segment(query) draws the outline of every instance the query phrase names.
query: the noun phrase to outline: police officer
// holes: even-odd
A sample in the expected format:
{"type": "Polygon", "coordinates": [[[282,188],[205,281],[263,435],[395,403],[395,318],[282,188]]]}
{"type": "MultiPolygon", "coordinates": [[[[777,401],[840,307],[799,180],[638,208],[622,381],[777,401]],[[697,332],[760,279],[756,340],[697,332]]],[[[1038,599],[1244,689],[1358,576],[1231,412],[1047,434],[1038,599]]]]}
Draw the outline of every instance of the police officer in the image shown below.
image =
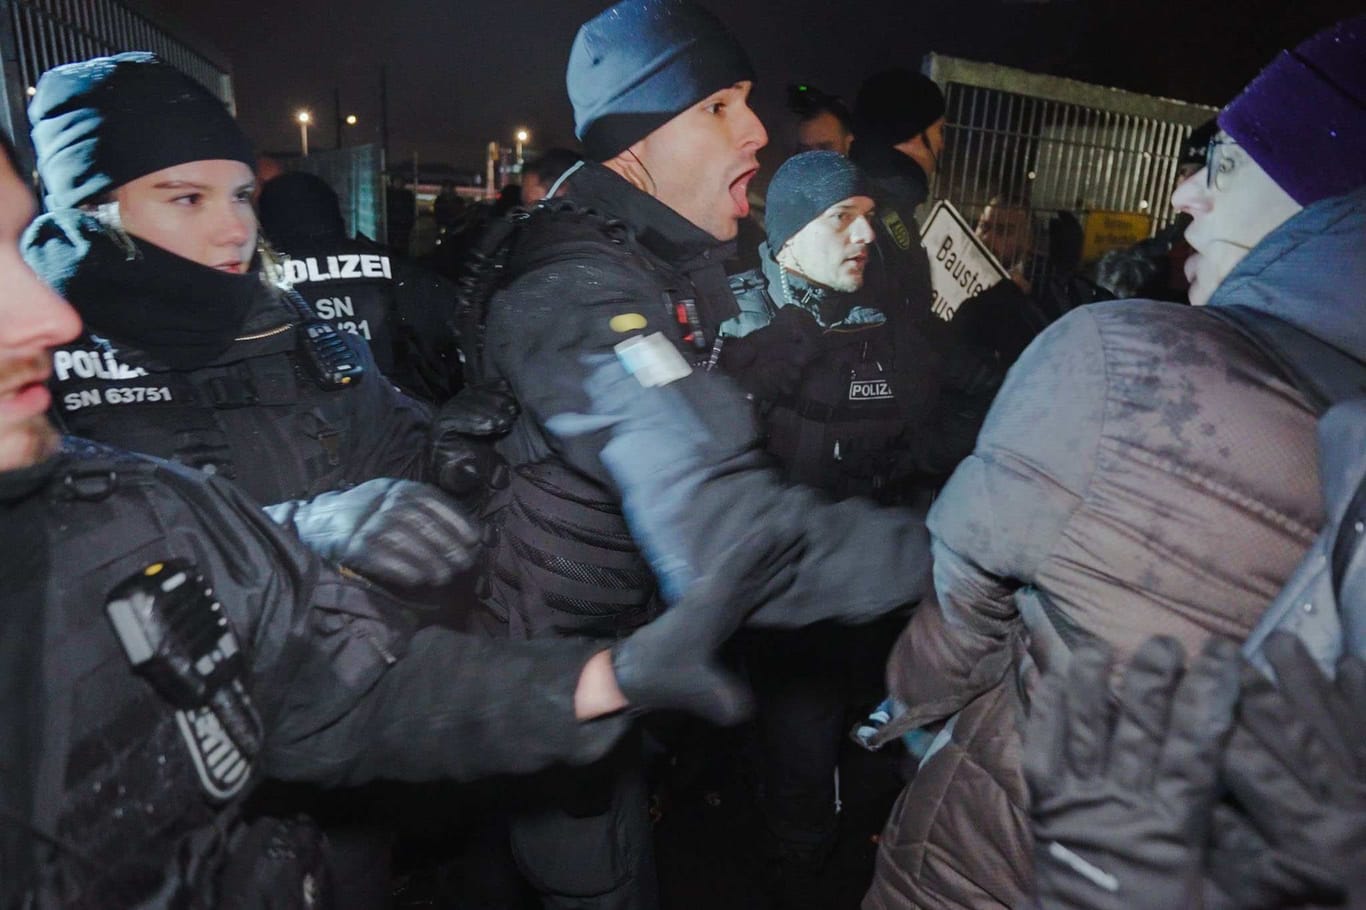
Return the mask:
{"type": "Polygon", "coordinates": [[[457,340],[451,324],[455,288],[437,275],[364,239],[347,237],[337,194],[321,177],[297,171],[270,180],[261,191],[258,204],[262,231],[276,249],[290,257],[284,264],[286,279],[320,317],[335,328],[365,338],[381,372],[409,394],[424,401],[442,403],[460,389],[460,366],[457,340]]]}
{"type": "MultiPolygon", "coordinates": [[[[476,639],[432,626],[419,631],[399,602],[376,586],[319,560],[225,479],[73,438],[63,441],[44,413],[51,399],[43,383],[55,349],[80,333],[79,316],[23,267],[14,243],[33,209],[8,155],[0,160],[0,540],[0,719],[6,731],[5,771],[0,784],[0,907],[327,907],[329,898],[316,832],[306,819],[249,819],[243,805],[264,776],[341,786],[371,779],[424,780],[529,772],[556,762],[587,762],[603,754],[627,727],[622,707],[683,709],[731,722],[744,710],[743,692],[709,662],[712,651],[739,624],[748,608],[791,582],[790,553],[759,539],[729,575],[749,574],[741,588],[703,583],[694,606],[680,605],[665,623],[612,646],[569,640],[517,644],[476,639]]],[[[445,533],[444,525],[425,523],[426,535],[445,533]]]]}
{"type": "MultiPolygon", "coordinates": [[[[712,14],[687,0],[624,0],[580,27],[571,51],[567,79],[579,136],[591,161],[566,174],[564,196],[527,214],[506,266],[511,281],[489,301],[480,371],[509,382],[524,411],[499,448],[515,470],[500,511],[490,604],[514,635],[539,637],[580,630],[607,637],[626,633],[685,595],[755,525],[804,529],[809,543],[791,592],[760,607],[750,621],[795,626],[830,616],[864,620],[919,597],[928,578],[923,525],[906,514],[879,511],[866,501],[823,502],[811,491],[784,486],[759,448],[751,404],[731,381],[711,371],[719,324],[738,312],[723,270],[767,134],[747,103],[753,71],[739,43],[712,14]]],[[[650,907],[656,904],[643,791],[624,748],[612,758],[618,765],[549,797],[542,811],[514,823],[514,842],[523,867],[551,906],[650,907]]]]}
{"type": "Polygon", "coordinates": [[[250,143],[222,105],[194,81],[149,54],[131,53],[58,67],[43,74],[30,107],[33,139],[50,212],[33,223],[23,245],[26,260],[80,311],[88,331],[56,352],[51,386],[59,419],[73,433],[227,476],[262,504],[298,499],[379,476],[425,477],[426,409],[379,378],[367,346],[319,321],[298,296],[282,290],[271,258],[258,247],[250,143]]]}
{"type": "MultiPolygon", "coordinates": [[[[773,177],[765,199],[767,240],[760,248],[761,269],[731,278],[741,314],[721,325],[726,337],[721,364],[756,398],[767,435],[766,447],[787,479],[826,491],[837,499],[860,495],[891,504],[904,493],[901,482],[913,471],[916,438],[895,399],[903,384],[887,313],[871,305],[879,301],[860,294],[875,238],[872,191],[859,168],[836,151],[812,151],[788,159],[773,177]]],[[[820,626],[791,630],[755,630],[745,638],[745,656],[759,704],[756,732],[762,779],[758,803],[779,906],[816,906],[819,875],[836,838],[836,774],[845,728],[845,707],[866,690],[874,701],[880,692],[882,668],[900,622],[895,618],[855,628],[820,626]]]]}

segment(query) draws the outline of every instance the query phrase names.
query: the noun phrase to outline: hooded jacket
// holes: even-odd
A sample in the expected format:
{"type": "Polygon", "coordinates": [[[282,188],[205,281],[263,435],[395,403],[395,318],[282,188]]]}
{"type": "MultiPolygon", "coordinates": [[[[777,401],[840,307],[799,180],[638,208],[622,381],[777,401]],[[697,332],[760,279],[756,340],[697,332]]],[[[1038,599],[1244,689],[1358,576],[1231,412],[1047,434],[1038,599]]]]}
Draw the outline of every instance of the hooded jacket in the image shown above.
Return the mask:
{"type": "MultiPolygon", "coordinates": [[[[887,824],[866,908],[1019,906],[1031,891],[1030,840],[1017,730],[1037,671],[1078,641],[1099,638],[1115,650],[1120,669],[1141,643],[1156,633],[1174,636],[1193,654],[1210,634],[1244,639],[1289,578],[1325,521],[1316,465],[1315,409],[1264,351],[1214,312],[1149,300],[1090,305],[1065,316],[1035,341],[1012,370],[983,427],[975,452],[959,467],[930,514],[938,606],[915,614],[888,667],[893,693],[908,707],[905,728],[953,718],[887,824]]],[[[1223,280],[1207,307],[1244,306],[1281,319],[1361,362],[1366,362],[1365,188],[1309,206],[1273,231],[1223,280]]]]}
{"type": "Polygon", "coordinates": [[[398,392],[378,371],[366,345],[343,334],[351,358],[363,369],[360,379],[338,388],[325,387],[307,357],[299,326],[303,315],[256,275],[225,275],[139,241],[131,241],[137,252],[126,249],[92,217],[70,209],[39,217],[25,234],[25,257],[35,271],[71,301],[86,322],[84,335],[55,351],[51,386],[58,418],[69,432],[119,447],[162,457],[233,479],[261,504],[304,498],[380,476],[423,479],[428,415],[424,407],[398,392]],[[148,337],[146,343],[128,337],[135,325],[148,337]],[[159,344],[164,355],[144,349],[159,344]]]}

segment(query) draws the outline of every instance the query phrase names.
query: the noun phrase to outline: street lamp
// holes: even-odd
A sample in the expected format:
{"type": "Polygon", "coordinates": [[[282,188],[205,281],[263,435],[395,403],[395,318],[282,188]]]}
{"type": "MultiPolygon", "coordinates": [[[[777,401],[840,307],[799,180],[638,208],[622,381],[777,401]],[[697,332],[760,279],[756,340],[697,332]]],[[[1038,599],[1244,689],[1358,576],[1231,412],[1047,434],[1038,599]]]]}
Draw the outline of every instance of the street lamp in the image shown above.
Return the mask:
{"type": "Polygon", "coordinates": [[[302,157],[308,157],[308,128],[312,121],[311,114],[306,110],[301,110],[297,113],[296,118],[300,126],[301,144],[301,151],[302,157]]]}
{"type": "Polygon", "coordinates": [[[524,128],[519,128],[515,134],[515,156],[517,164],[520,167],[523,163],[523,145],[529,141],[530,135],[528,130],[524,128]]]}
{"type": "Polygon", "coordinates": [[[357,124],[358,120],[357,116],[354,114],[348,114],[345,119],[345,123],[349,126],[354,126],[357,124]]]}

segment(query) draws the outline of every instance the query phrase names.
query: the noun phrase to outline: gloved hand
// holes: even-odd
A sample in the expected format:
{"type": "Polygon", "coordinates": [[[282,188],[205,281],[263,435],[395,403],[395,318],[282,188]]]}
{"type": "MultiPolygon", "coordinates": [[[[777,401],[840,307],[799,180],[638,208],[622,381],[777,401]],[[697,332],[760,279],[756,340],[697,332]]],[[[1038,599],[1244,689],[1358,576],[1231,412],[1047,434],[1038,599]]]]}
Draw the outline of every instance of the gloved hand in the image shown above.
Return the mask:
{"type": "Polygon", "coordinates": [[[744,390],[760,400],[775,400],[793,394],[799,386],[803,370],[819,353],[823,331],[811,314],[796,306],[781,307],[770,324],[743,337],[727,339],[722,348],[719,364],[724,371],[738,382],[744,390]]]}
{"type": "Polygon", "coordinates": [[[1037,890],[1042,907],[1130,910],[1195,906],[1201,887],[1201,862],[1217,792],[1219,755],[1229,731],[1238,690],[1237,647],[1227,640],[1213,639],[1183,676],[1183,651],[1176,641],[1160,636],[1142,645],[1128,667],[1116,707],[1109,703],[1111,660],[1106,652],[1087,648],[1074,653],[1067,680],[1057,673],[1041,682],[1033,702],[1025,741],[1024,770],[1031,791],[1037,890]]]}
{"type": "Polygon", "coordinates": [[[1218,805],[1214,811],[1212,833],[1206,860],[1202,910],[1276,910],[1280,908],[1341,904],[1344,892],[1326,871],[1273,848],[1252,827],[1250,822],[1242,813],[1227,805],[1218,805]]]}
{"type": "Polygon", "coordinates": [[[284,503],[265,508],[274,521],[294,531],[305,544],[320,556],[374,581],[399,587],[437,586],[446,584],[473,565],[481,536],[480,524],[437,488],[413,481],[379,478],[344,491],[324,493],[311,500],[284,503]]]}
{"type": "Polygon", "coordinates": [[[432,423],[429,452],[431,475],[438,486],[455,496],[465,499],[480,497],[491,488],[496,489],[507,485],[506,465],[494,449],[491,440],[506,434],[511,428],[518,414],[518,406],[505,383],[499,381],[476,386],[468,386],[442,406],[432,423]]]}
{"type": "Polygon", "coordinates": [[[633,709],[673,709],[686,711],[720,725],[735,724],[749,715],[752,697],[742,682],[716,664],[716,651],[738,630],[747,615],[761,604],[783,594],[796,579],[796,565],[805,549],[803,540],[776,539],[762,530],[738,543],[726,560],[692,585],[685,597],[662,615],[613,648],[612,660],[617,683],[633,709]]]}
{"type": "Polygon", "coordinates": [[[1225,756],[1223,774],[1227,787],[1270,848],[1330,874],[1346,892],[1351,907],[1366,906],[1366,662],[1349,656],[1340,661],[1335,681],[1325,678],[1304,645],[1292,635],[1278,631],[1267,639],[1264,652],[1279,681],[1276,685],[1251,667],[1246,668],[1238,719],[1225,756]]]}
{"type": "Polygon", "coordinates": [[[501,379],[464,387],[459,393],[442,406],[433,422],[441,431],[480,437],[500,437],[510,430],[519,413],[518,404],[507,383],[501,379]]]}

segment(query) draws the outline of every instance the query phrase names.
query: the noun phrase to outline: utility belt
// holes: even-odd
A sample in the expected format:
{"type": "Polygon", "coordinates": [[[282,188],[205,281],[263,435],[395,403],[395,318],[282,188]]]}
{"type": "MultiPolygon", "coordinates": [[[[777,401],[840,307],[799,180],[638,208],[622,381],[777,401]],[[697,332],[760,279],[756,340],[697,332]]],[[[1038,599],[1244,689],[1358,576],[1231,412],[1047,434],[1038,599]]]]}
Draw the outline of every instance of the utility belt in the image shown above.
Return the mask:
{"type": "Polygon", "coordinates": [[[488,548],[481,594],[494,613],[509,624],[511,637],[523,639],[573,635],[607,639],[621,638],[653,619],[660,611],[654,576],[631,536],[618,504],[606,490],[564,467],[544,462],[519,466],[512,471],[509,486],[496,495],[487,513],[492,540],[488,548]]]}

